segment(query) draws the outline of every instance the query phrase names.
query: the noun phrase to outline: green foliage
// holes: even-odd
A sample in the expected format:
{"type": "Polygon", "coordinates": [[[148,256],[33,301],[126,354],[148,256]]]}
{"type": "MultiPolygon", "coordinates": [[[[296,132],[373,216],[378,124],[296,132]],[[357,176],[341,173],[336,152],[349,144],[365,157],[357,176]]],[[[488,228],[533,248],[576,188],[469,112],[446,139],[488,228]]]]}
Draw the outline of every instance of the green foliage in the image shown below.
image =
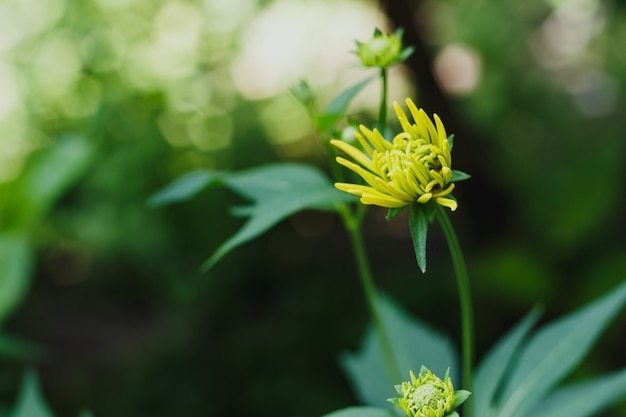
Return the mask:
{"type": "Polygon", "coordinates": [[[337,210],[341,204],[354,199],[338,191],[318,169],[308,165],[283,163],[255,168],[237,173],[222,173],[198,172],[189,174],[169,185],[149,199],[149,205],[156,206],[189,199],[211,183],[220,183],[253,202],[251,206],[235,208],[234,214],[249,218],[245,225],[234,235],[221,245],[203,265],[203,270],[208,270],[221,258],[236,247],[257,237],[285,218],[303,209],[337,210]]]}
{"type": "Polygon", "coordinates": [[[434,209],[432,204],[423,204],[415,203],[410,207],[409,222],[409,227],[414,245],[414,249],[418,265],[424,274],[426,271],[426,248],[427,232],[429,224],[434,220],[434,209]]]}
{"type": "MultiPolygon", "coordinates": [[[[393,354],[397,361],[397,368],[407,372],[412,369],[419,370],[423,364],[437,375],[444,375],[449,367],[453,383],[458,384],[457,364],[456,353],[449,339],[422,322],[409,315],[390,299],[386,297],[380,297],[379,302],[382,320],[388,332],[392,345],[393,354]]],[[[362,403],[371,406],[385,406],[387,398],[395,397],[394,386],[402,381],[392,381],[385,368],[379,339],[372,326],[367,332],[357,353],[341,355],[341,364],[355,392],[362,403]]]]}
{"type": "Polygon", "coordinates": [[[371,407],[350,407],[330,413],[321,417],[392,417],[395,415],[388,409],[379,408],[371,407]]]}
{"type": "Polygon", "coordinates": [[[23,173],[15,181],[0,185],[0,219],[0,229],[5,230],[14,230],[27,231],[37,224],[50,209],[56,200],[82,175],[94,156],[94,148],[85,138],[77,136],[67,136],[59,139],[51,146],[39,152],[32,154],[23,173]]]}
{"type": "Polygon", "coordinates": [[[320,132],[324,132],[327,134],[331,134],[337,123],[344,118],[347,109],[350,103],[358,93],[377,77],[373,76],[365,79],[348,88],[338,95],[326,106],[321,114],[316,117],[315,123],[320,132]]]}
{"type": "MultiPolygon", "coordinates": [[[[515,362],[511,364],[507,372],[508,376],[503,385],[501,398],[497,401],[498,417],[524,417],[542,399],[551,391],[553,387],[572,371],[576,367],[591,348],[601,332],[626,302],[626,282],[607,295],[559,320],[544,326],[539,330],[520,348],[515,362]]],[[[626,393],[626,384],[623,391],[626,393]]]]}
{"type": "MultiPolygon", "coordinates": [[[[544,325],[534,332],[529,333],[539,317],[540,310],[535,308],[488,352],[478,366],[474,381],[472,407],[475,416],[511,417],[562,416],[589,417],[626,394],[626,370],[621,371],[555,389],[558,383],[574,370],[611,320],[626,303],[626,284],[622,284],[605,296],[553,322],[544,325]]],[[[393,347],[400,369],[418,369],[422,364],[443,373],[447,367],[456,369],[456,355],[450,344],[444,337],[405,313],[389,299],[381,298],[384,323],[390,330],[393,347]]],[[[386,373],[378,340],[370,328],[357,354],[345,354],[342,359],[343,368],[358,396],[365,405],[383,406],[382,398],[393,393],[389,388],[394,384],[386,373]]],[[[453,383],[459,383],[453,375],[453,383]]]]}
{"type": "MultiPolygon", "coordinates": [[[[41,392],[38,379],[34,371],[30,370],[24,375],[18,399],[9,417],[55,417],[55,414],[51,411],[44,398],[41,392]]],[[[78,417],[94,417],[90,411],[85,410],[80,413],[78,417]]]]}
{"type": "Polygon", "coordinates": [[[3,323],[6,318],[21,301],[25,294],[30,284],[33,256],[25,233],[2,233],[0,236],[0,323],[3,323]]]}

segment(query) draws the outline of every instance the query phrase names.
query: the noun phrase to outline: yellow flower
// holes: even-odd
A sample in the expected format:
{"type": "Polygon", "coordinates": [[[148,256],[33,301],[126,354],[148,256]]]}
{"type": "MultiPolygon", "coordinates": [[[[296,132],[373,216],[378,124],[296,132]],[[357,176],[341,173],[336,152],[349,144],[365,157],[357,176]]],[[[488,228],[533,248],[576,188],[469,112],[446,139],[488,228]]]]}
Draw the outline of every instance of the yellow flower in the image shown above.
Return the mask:
{"type": "Polygon", "coordinates": [[[444,126],[438,116],[434,115],[435,124],[424,111],[416,107],[412,100],[407,98],[406,102],[414,123],[410,122],[405,113],[398,104],[394,102],[394,108],[403,131],[396,135],[391,142],[386,140],[377,129],[371,130],[361,124],[355,135],[363,150],[339,140],[332,140],[331,144],[346,153],[354,162],[341,157],[336,158],[337,162],[361,176],[367,185],[344,183],[334,184],[338,189],[361,197],[361,203],[391,208],[398,208],[416,203],[427,203],[432,200],[438,204],[454,211],[457,207],[457,202],[450,194],[453,190],[450,147],[444,126]]]}

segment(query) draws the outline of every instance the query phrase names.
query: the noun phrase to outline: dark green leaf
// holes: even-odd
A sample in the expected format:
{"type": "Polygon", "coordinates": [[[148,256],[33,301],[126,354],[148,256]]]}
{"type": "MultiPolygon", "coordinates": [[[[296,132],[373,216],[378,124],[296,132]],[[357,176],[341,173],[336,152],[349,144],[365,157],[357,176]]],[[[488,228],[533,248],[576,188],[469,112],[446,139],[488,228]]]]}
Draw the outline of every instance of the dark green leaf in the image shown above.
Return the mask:
{"type": "Polygon", "coordinates": [[[551,394],[528,413],[525,417],[591,417],[599,412],[620,398],[626,396],[626,369],[623,370],[562,388],[551,394]]]}
{"type": "Polygon", "coordinates": [[[427,205],[418,203],[414,203],[410,208],[409,221],[409,226],[414,246],[415,253],[418,265],[423,274],[426,272],[426,249],[427,233],[429,224],[429,220],[427,212],[427,205]]]}
{"type": "Polygon", "coordinates": [[[389,408],[365,407],[351,407],[343,409],[325,415],[322,417],[392,417],[394,416],[389,408]]]}
{"type": "Polygon", "coordinates": [[[250,218],[238,232],[220,246],[216,251],[201,267],[205,270],[210,269],[219,259],[238,246],[257,237],[285,218],[303,209],[335,210],[341,202],[351,201],[353,197],[336,189],[320,171],[308,165],[300,164],[276,164],[224,176],[223,180],[226,185],[234,191],[254,201],[252,206],[235,209],[238,215],[248,215],[250,218]]]}
{"type": "Polygon", "coordinates": [[[485,354],[484,358],[477,367],[474,380],[474,394],[472,403],[474,410],[474,416],[489,415],[489,410],[492,409],[496,394],[502,383],[508,369],[510,367],[515,353],[526,336],[532,327],[537,321],[540,315],[540,308],[534,308],[527,314],[525,318],[514,327],[510,332],[503,336],[497,344],[489,351],[485,354]]]}
{"type": "Polygon", "coordinates": [[[541,328],[522,349],[520,356],[511,372],[511,376],[503,391],[499,417],[520,417],[525,415],[563,378],[571,372],[589,350],[601,332],[626,302],[626,282],[607,295],[557,321],[541,328]]]}
{"type": "MultiPolygon", "coordinates": [[[[397,368],[404,374],[400,376],[408,380],[410,370],[418,372],[423,364],[441,378],[449,367],[453,383],[457,381],[457,357],[452,344],[446,337],[434,330],[424,323],[409,315],[390,299],[385,297],[379,297],[379,304],[381,317],[392,345],[392,350],[397,361],[397,368]]],[[[402,381],[392,381],[384,363],[378,336],[373,326],[370,325],[362,342],[359,352],[352,354],[343,354],[340,359],[343,368],[355,392],[363,404],[374,406],[384,406],[387,399],[397,395],[393,387],[402,381]]]]}
{"type": "Polygon", "coordinates": [[[40,348],[32,343],[26,341],[0,332],[0,357],[15,359],[23,359],[32,360],[43,355],[40,348]]]}
{"type": "Polygon", "coordinates": [[[12,311],[21,301],[30,285],[33,257],[28,240],[24,234],[0,234],[0,323],[2,323],[12,311]]]}
{"type": "Polygon", "coordinates": [[[153,208],[165,205],[189,200],[195,196],[211,184],[216,182],[222,174],[218,172],[201,170],[189,173],[179,178],[166,186],[151,196],[146,203],[153,208]]]}
{"type": "Polygon", "coordinates": [[[450,147],[450,151],[452,151],[454,146],[454,140],[455,136],[454,134],[450,134],[447,139],[449,143],[450,147]]]}

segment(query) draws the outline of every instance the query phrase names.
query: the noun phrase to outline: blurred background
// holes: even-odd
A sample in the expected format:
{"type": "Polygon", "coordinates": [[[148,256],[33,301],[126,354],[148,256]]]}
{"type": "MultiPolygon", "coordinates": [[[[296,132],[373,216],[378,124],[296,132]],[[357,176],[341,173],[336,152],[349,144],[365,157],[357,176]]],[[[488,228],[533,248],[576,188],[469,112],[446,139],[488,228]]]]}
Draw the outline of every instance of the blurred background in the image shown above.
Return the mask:
{"type": "MultiPolygon", "coordinates": [[[[304,161],[328,171],[325,156],[305,111],[287,91],[299,78],[309,81],[323,106],[342,89],[374,73],[357,65],[354,40],[367,40],[376,26],[387,32],[404,26],[406,44],[416,47],[415,55],[391,72],[391,101],[411,97],[430,113],[437,112],[455,138],[454,167],[474,176],[454,191],[461,208],[451,217],[467,256],[475,298],[479,356],[537,302],[546,306],[546,321],[570,311],[622,282],[626,271],[626,223],[623,218],[626,147],[626,6],[618,0],[479,0],[387,0],[203,0],[5,0],[0,3],[0,321],[5,343],[0,344],[0,398],[5,407],[14,401],[23,370],[34,364],[41,378],[44,395],[58,416],[72,416],[87,406],[98,416],[316,416],[357,401],[338,365],[338,354],[357,349],[368,319],[347,238],[335,215],[304,211],[228,255],[206,275],[198,266],[243,223],[227,211],[243,200],[225,189],[211,189],[190,202],[154,210],[144,204],[151,194],[180,175],[196,169],[237,170],[277,161],[304,161]]],[[[371,209],[365,222],[367,244],[378,285],[412,313],[459,340],[457,300],[447,248],[436,227],[429,234],[429,273],[418,274],[405,218],[386,223],[383,211],[371,209]]],[[[606,332],[572,380],[626,366],[623,313],[606,332]]],[[[351,116],[365,123],[375,119],[379,86],[374,82],[350,107],[351,116]]],[[[605,416],[626,416],[625,402],[605,416]]]]}

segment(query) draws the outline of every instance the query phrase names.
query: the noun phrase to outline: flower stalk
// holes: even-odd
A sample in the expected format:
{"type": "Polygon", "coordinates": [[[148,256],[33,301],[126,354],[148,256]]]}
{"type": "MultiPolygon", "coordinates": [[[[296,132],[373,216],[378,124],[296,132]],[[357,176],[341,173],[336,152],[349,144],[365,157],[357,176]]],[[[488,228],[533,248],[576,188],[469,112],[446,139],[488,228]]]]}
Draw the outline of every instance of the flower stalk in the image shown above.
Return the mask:
{"type": "MultiPolygon", "coordinates": [[[[472,371],[474,351],[474,327],[473,310],[470,287],[469,278],[463,255],[458,239],[446,212],[440,206],[436,206],[435,211],[435,216],[440,224],[446,238],[449,247],[456,276],[460,307],[462,328],[462,384],[464,388],[470,391],[472,390],[472,371]]],[[[471,407],[466,406],[465,417],[471,417],[471,407]]]]}

